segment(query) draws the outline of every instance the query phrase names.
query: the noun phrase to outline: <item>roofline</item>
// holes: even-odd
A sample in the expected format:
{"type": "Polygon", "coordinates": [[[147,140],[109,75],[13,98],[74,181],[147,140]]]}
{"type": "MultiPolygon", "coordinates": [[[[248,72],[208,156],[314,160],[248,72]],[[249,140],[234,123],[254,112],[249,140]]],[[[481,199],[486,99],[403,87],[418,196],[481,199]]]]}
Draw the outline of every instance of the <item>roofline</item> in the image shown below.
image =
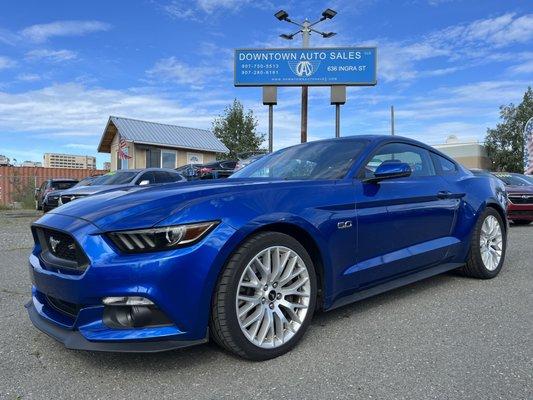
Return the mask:
{"type": "MultiPolygon", "coordinates": [[[[100,138],[99,144],[97,148],[97,152],[102,153],[106,153],[108,152],[101,151],[102,143],[105,136],[105,134],[108,128],[110,123],[112,123],[111,118],[111,116],[110,116],[101,135],[101,140],[100,138]]],[[[110,155],[111,151],[111,149],[109,153],[110,155]]]]}
{"type": "Polygon", "coordinates": [[[213,132],[209,130],[201,128],[196,128],[179,125],[151,121],[132,118],[126,117],[115,116],[111,115],[108,119],[115,118],[129,120],[141,122],[168,126],[184,128],[185,129],[191,129],[200,130],[211,133],[213,132]]]}
{"type": "Polygon", "coordinates": [[[138,141],[130,140],[126,138],[126,141],[131,143],[138,144],[150,145],[162,147],[166,147],[178,149],[182,149],[193,150],[201,152],[208,152],[224,154],[226,153],[226,151],[211,149],[203,149],[191,147],[177,145],[173,145],[161,143],[138,141]]]}

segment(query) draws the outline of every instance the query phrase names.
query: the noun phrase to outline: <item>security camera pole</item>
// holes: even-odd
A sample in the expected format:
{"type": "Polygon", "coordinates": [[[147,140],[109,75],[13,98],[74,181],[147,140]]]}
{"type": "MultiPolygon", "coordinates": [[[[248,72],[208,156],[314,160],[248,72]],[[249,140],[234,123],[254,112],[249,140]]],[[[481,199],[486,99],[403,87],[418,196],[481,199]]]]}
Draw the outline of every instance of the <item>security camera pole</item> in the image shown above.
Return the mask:
{"type": "MultiPolygon", "coordinates": [[[[309,41],[311,32],[319,34],[324,38],[329,38],[337,34],[333,32],[320,32],[312,27],[327,19],[332,19],[338,12],[328,8],[322,13],[322,17],[318,20],[312,23],[306,19],[303,23],[298,23],[291,20],[287,12],[283,10],[278,11],[275,16],[278,20],[287,22],[296,25],[300,28],[297,32],[290,34],[281,34],[280,37],[287,40],[292,40],[296,34],[302,33],[302,48],[309,48],[309,41]]],[[[301,105],[301,143],[307,142],[307,128],[308,106],[308,86],[302,86],[301,105]]]]}

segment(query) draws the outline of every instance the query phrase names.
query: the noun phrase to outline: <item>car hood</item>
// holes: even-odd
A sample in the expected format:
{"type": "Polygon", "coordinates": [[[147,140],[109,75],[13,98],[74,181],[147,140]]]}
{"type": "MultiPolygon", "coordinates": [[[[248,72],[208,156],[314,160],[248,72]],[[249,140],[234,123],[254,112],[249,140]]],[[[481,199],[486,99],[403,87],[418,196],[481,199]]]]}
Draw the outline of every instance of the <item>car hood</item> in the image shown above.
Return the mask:
{"type": "Polygon", "coordinates": [[[112,190],[119,188],[127,187],[130,185],[96,185],[92,186],[82,186],[61,191],[61,195],[73,195],[84,196],[93,195],[102,192],[112,190]]]}
{"type": "Polygon", "coordinates": [[[521,194],[533,194],[533,185],[521,186],[510,185],[505,187],[508,194],[520,193],[521,194]]]}
{"type": "Polygon", "coordinates": [[[226,180],[184,182],[159,186],[127,186],[70,202],[51,212],[83,219],[92,223],[103,230],[114,230],[150,227],[184,209],[194,201],[199,200],[213,199],[221,195],[228,196],[246,190],[265,188],[267,184],[269,190],[274,190],[276,185],[290,186],[298,181],[284,181],[237,179],[224,179],[226,180]]]}

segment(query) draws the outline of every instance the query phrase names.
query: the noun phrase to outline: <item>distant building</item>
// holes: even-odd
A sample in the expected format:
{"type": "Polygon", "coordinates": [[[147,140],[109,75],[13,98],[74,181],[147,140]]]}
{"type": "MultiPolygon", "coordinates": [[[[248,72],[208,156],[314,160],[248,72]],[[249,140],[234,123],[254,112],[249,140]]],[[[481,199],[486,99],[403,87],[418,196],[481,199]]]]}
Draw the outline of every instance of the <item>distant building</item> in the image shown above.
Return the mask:
{"type": "Polygon", "coordinates": [[[217,154],[225,153],[229,151],[219,139],[210,131],[201,129],[185,127],[111,116],[108,121],[98,147],[98,152],[111,153],[111,171],[119,169],[157,167],[174,168],[188,164],[200,164],[215,161],[217,154]]]}
{"type": "Polygon", "coordinates": [[[468,168],[486,169],[490,170],[492,165],[491,161],[487,154],[485,146],[474,139],[461,140],[455,135],[449,135],[444,144],[433,145],[433,147],[439,150],[463,165],[468,168]]]}
{"type": "Polygon", "coordinates": [[[96,158],[92,156],[75,155],[54,153],[45,153],[43,157],[44,163],[43,162],[44,167],[53,168],[62,168],[85,169],[96,169],[96,158]]]}
{"type": "Polygon", "coordinates": [[[10,164],[10,159],[7,157],[3,155],[0,155],[0,166],[9,166],[10,164]]]}
{"type": "Polygon", "coordinates": [[[104,170],[108,170],[108,172],[111,168],[111,162],[104,162],[103,164],[103,168],[104,170]]]}
{"type": "Polygon", "coordinates": [[[42,167],[42,163],[41,162],[29,161],[25,161],[20,165],[23,167],[42,167]]]}

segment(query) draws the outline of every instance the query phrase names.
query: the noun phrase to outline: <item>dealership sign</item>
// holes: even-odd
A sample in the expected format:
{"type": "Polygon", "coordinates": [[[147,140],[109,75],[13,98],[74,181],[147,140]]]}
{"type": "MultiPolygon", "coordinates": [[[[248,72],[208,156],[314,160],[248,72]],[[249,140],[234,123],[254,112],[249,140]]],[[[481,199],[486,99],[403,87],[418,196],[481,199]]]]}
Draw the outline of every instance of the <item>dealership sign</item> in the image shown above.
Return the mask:
{"type": "Polygon", "coordinates": [[[358,86],[371,86],[376,84],[376,68],[377,56],[375,47],[366,47],[362,48],[321,48],[299,49],[235,49],[235,75],[234,82],[235,86],[328,86],[335,85],[358,86]]]}

